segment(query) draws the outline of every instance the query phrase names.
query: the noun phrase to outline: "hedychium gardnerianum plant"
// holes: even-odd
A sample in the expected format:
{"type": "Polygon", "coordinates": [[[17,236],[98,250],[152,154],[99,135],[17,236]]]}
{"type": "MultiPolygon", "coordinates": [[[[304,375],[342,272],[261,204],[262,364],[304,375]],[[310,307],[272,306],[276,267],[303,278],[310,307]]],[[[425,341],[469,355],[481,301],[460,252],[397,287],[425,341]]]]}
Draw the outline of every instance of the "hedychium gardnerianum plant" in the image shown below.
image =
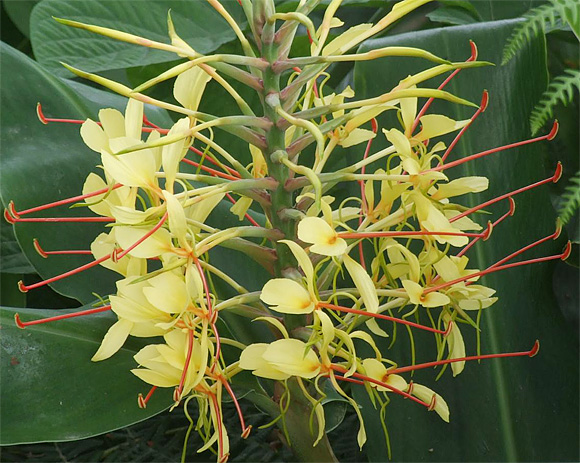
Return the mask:
{"type": "Polygon", "coordinates": [[[4,214],[8,221],[59,221],[59,217],[34,219],[27,214],[69,204],[88,206],[97,216],[62,220],[102,222],[107,227],[93,242],[90,250],[44,250],[38,240],[34,244],[41,255],[85,253],[95,258],[86,265],[31,285],[20,284],[21,291],[28,291],[101,264],[121,275],[116,291],[92,309],[42,320],[15,321],[20,327],[111,310],[118,316],[91,360],[104,361],[119,350],[130,335],[154,339],[135,356],[136,368],[131,371],[152,387],[146,396],[138,395],[138,406],[145,407],[158,387],[173,388],[175,405],[195,399],[200,412],[195,427],[220,462],[226,462],[230,450],[222,413],[222,396],[230,395],[238,410],[243,438],[250,433],[235,397],[236,376],[248,370],[262,381],[272,381],[273,397],[262,391],[251,395],[260,407],[270,413],[301,460],[330,461],[335,459],[325,434],[324,394],[330,387],[351,404],[360,421],[357,442],[362,448],[367,438],[364,421],[350,388],[353,383],[364,387],[384,422],[384,407],[397,395],[448,420],[451,413],[442,395],[410,379],[414,370],[450,364],[453,376],[460,374],[467,360],[536,355],[539,344],[521,352],[467,355],[460,327],[479,327],[473,316],[496,302],[495,290],[477,283],[483,275],[521,265],[568,257],[570,245],[560,254],[514,262],[518,255],[559,235],[559,224],[554,233],[528,245],[484,269],[469,268],[468,250],[514,213],[514,196],[560,179],[561,165],[553,175],[470,208],[454,202],[455,197],[487,190],[488,178],[473,176],[449,180],[447,169],[507,149],[556,137],[557,123],[549,134],[448,161],[452,148],[488,104],[486,91],[479,106],[442,90],[459,70],[489,64],[478,61],[475,43],[467,61],[454,63],[417,48],[391,47],[351,55],[355,47],[430,0],[403,0],[375,24],[359,24],[329,41],[331,29],[343,25],[339,18],[340,0],[330,1],[318,28],[307,16],[321,0],[301,0],[294,12],[277,13],[273,0],[240,0],[250,28],[251,42],[218,0],[207,0],[234,29],[244,54],[201,55],[181,39],[168,15],[169,44],[105,28],[57,18],[61,23],[134,44],[174,52],[185,61],[134,89],[64,64],[73,72],[129,98],[125,114],[113,109],[101,109],[98,121],[54,120],[37,111],[42,122],[80,122],[83,141],[101,156],[101,165],[87,178],[81,195],[19,212],[12,202],[4,214]],[[430,69],[403,78],[396,87],[367,100],[353,100],[354,90],[327,91],[328,68],[332,63],[374,59],[392,56],[406,56],[435,62],[430,69]],[[433,362],[401,366],[377,348],[376,339],[392,335],[397,326],[433,333],[433,362]],[[272,275],[259,291],[249,291],[209,260],[210,251],[218,246],[247,256],[262,265],[272,275]],[[269,325],[273,336],[247,344],[220,335],[220,321],[229,311],[269,325]],[[212,78],[236,101],[241,114],[220,117],[197,111],[207,84],[212,78]],[[428,111],[435,98],[475,108],[472,118],[460,121],[428,111]],[[181,118],[170,128],[160,128],[144,117],[144,103],[176,112],[181,118]],[[237,227],[215,228],[210,215],[225,198],[233,203],[230,213],[241,221],[237,227]],[[242,153],[230,152],[220,144],[218,129],[246,141],[252,162],[244,165],[242,153]],[[300,26],[305,27],[312,41],[310,56],[289,57],[293,40],[300,26]],[[501,200],[506,204],[506,213],[482,226],[469,216],[501,200]],[[175,103],[157,100],[144,94],[148,88],[173,78],[175,103]],[[230,83],[234,81],[252,88],[259,96],[261,109],[251,108],[230,83]],[[345,148],[360,150],[357,161],[336,171],[329,167],[345,148]],[[397,114],[400,126],[379,129],[376,118],[387,110],[397,114]],[[238,295],[225,298],[215,289],[214,278],[230,286],[238,295]],[[358,194],[339,202],[331,195],[354,184],[358,194]],[[423,86],[428,79],[451,73],[436,90],[423,86]],[[372,140],[383,135],[391,146],[372,153],[372,140]],[[224,357],[223,345],[238,349],[239,355],[224,357]],[[250,214],[251,208],[263,211],[262,223],[250,214]],[[449,147],[437,138],[455,133],[449,147]],[[361,343],[374,353],[363,359],[361,343]]]}

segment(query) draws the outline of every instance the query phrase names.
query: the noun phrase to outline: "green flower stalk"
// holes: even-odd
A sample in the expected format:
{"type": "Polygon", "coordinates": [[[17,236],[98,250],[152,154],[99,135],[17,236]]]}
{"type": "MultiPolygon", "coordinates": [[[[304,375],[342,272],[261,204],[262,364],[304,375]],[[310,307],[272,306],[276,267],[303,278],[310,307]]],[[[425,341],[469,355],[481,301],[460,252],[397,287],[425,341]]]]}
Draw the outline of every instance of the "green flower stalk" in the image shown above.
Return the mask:
{"type": "Polygon", "coordinates": [[[274,419],[301,460],[335,461],[325,433],[324,391],[331,387],[349,403],[360,420],[356,439],[361,448],[367,440],[367,429],[350,384],[362,385],[379,411],[396,396],[407,398],[448,422],[453,416],[443,394],[411,380],[413,370],[449,364],[454,377],[463,371],[466,361],[496,357],[534,356],[540,345],[518,352],[467,356],[461,326],[476,325],[470,314],[489,308],[499,299],[494,290],[480,283],[483,275],[520,265],[568,257],[571,244],[559,255],[514,262],[518,255],[558,235],[560,229],[484,269],[473,268],[466,253],[477,241],[486,240],[515,209],[514,196],[560,179],[560,164],[554,175],[470,208],[455,202],[458,197],[487,190],[489,181],[482,176],[448,179],[447,169],[506,149],[556,137],[557,123],[549,134],[446,162],[456,143],[487,105],[486,91],[479,106],[443,89],[458,71],[490,64],[478,61],[475,43],[469,60],[453,63],[417,48],[390,47],[359,54],[351,53],[357,46],[429,0],[403,0],[375,24],[356,25],[330,41],[330,30],[343,24],[338,17],[341,0],[330,1],[318,29],[308,15],[321,1],[301,0],[293,12],[276,12],[273,0],[240,0],[252,34],[251,42],[218,0],[207,0],[233,28],[244,54],[201,55],[180,38],[168,15],[169,43],[60,18],[57,22],[134,44],[174,53],[186,61],[134,88],[65,65],[70,71],[129,98],[124,115],[115,109],[101,109],[98,122],[47,119],[38,106],[41,122],[80,122],[80,134],[87,147],[100,155],[100,165],[85,180],[82,195],[20,212],[12,202],[4,214],[8,221],[98,221],[107,225],[88,250],[45,250],[35,241],[39,254],[92,254],[94,260],[79,268],[31,285],[19,284],[25,292],[100,264],[120,275],[115,293],[107,296],[102,307],[50,319],[17,322],[19,327],[110,310],[118,317],[91,360],[104,362],[118,351],[130,336],[154,339],[136,355],[132,373],[152,387],[145,396],[136,393],[139,407],[146,407],[157,388],[173,388],[174,406],[196,399],[200,418],[192,424],[206,441],[200,451],[213,448],[220,463],[226,462],[230,453],[221,400],[227,393],[237,406],[243,438],[250,434],[236,397],[236,376],[247,370],[263,381],[274,381],[274,398],[258,392],[254,401],[274,419]],[[403,78],[397,86],[373,98],[356,101],[353,88],[329,91],[326,84],[330,64],[391,57],[402,56],[434,62],[433,68],[403,78]],[[392,336],[398,325],[433,334],[433,362],[401,366],[377,347],[377,339],[392,336]],[[244,254],[267,269],[271,278],[257,291],[251,292],[209,261],[210,252],[217,247],[244,254]],[[273,336],[246,345],[219,333],[227,311],[267,324],[273,336]],[[220,117],[198,111],[208,83],[212,78],[234,99],[241,113],[220,117]],[[74,203],[90,208],[95,217],[37,219],[24,216],[45,209],[74,203]],[[472,118],[460,121],[427,112],[435,98],[475,108],[472,118]],[[146,103],[178,113],[174,126],[161,129],[143,115],[146,103]],[[220,229],[212,225],[211,215],[224,200],[233,203],[229,211],[241,225],[220,229]],[[472,219],[473,213],[502,200],[509,208],[504,215],[483,225],[472,219]],[[305,28],[311,40],[310,56],[289,57],[289,49],[300,26],[305,28]],[[145,94],[148,88],[172,79],[176,104],[153,99],[145,94]],[[248,153],[229,152],[220,142],[220,130],[247,142],[248,153]],[[344,148],[358,149],[359,159],[337,171],[329,168],[344,148]],[[230,83],[236,82],[257,91],[261,107],[252,109],[230,83]],[[398,114],[400,126],[378,127],[377,117],[388,111],[398,114]],[[215,289],[214,279],[220,279],[237,294],[228,298],[215,289]],[[452,73],[436,90],[423,86],[430,78],[452,73]],[[391,146],[372,153],[374,138],[384,136],[391,146]],[[358,192],[339,203],[333,195],[341,190],[358,192]],[[360,356],[361,342],[373,351],[373,357],[360,356]],[[457,134],[449,146],[437,139],[448,134],[457,134]],[[233,357],[221,349],[227,344],[239,350],[233,357]],[[261,209],[262,219],[251,212],[261,209]]]}

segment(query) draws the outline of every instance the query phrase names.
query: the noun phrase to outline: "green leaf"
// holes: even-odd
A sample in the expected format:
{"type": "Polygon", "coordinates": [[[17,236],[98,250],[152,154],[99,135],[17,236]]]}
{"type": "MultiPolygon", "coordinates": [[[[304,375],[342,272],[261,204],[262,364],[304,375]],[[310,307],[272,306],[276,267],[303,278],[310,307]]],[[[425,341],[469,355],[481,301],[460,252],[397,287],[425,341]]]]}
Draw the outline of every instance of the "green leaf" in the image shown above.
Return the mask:
{"type": "Polygon", "coordinates": [[[29,38],[30,36],[30,19],[31,13],[34,7],[41,0],[4,0],[3,3],[5,11],[12,21],[23,35],[29,38]]]}
{"type": "MultiPolygon", "coordinates": [[[[100,163],[99,156],[84,145],[80,136],[78,125],[57,123],[43,125],[37,118],[35,112],[36,103],[41,101],[46,116],[84,119],[95,118],[100,107],[112,107],[123,110],[126,103],[124,98],[77,83],[57,79],[32,60],[5,44],[0,47],[1,66],[12,71],[3,74],[0,89],[3,107],[0,131],[2,154],[0,161],[0,195],[5,206],[12,200],[19,211],[80,194],[85,177],[100,163]]],[[[26,257],[43,278],[54,276],[89,262],[88,256],[54,256],[44,259],[34,249],[32,242],[36,237],[45,250],[87,250],[94,238],[105,229],[102,224],[44,223],[17,223],[15,234],[26,257]]],[[[56,291],[85,303],[94,300],[94,293],[108,295],[114,288],[115,273],[103,268],[95,268],[53,284],[56,291]]],[[[88,209],[60,207],[32,214],[25,217],[70,216],[93,215],[88,209]]],[[[159,125],[170,126],[171,122],[165,112],[155,108],[148,108],[147,116],[159,125]]]]}
{"type": "Polygon", "coordinates": [[[456,25],[469,24],[477,22],[477,16],[463,8],[456,8],[456,7],[444,5],[425,15],[432,21],[447,24],[456,25]]]}
{"type": "MultiPolygon", "coordinates": [[[[103,3],[97,0],[84,1],[68,0],[43,0],[33,11],[31,18],[31,39],[36,59],[57,75],[70,78],[70,74],[59,64],[60,60],[89,72],[97,72],[176,60],[175,54],[121,42],[83,30],[65,26],[56,22],[52,16],[120,30],[160,42],[169,43],[167,28],[167,14],[170,9],[177,33],[198,52],[206,54],[215,50],[221,45],[234,39],[235,35],[227,23],[207,2],[194,0],[148,1],[133,0],[103,3]]],[[[236,0],[227,0],[223,2],[243,29],[245,23],[242,19],[243,13],[236,0]]]]}
{"type": "MultiPolygon", "coordinates": [[[[411,402],[393,396],[386,413],[394,461],[578,461],[578,345],[574,331],[561,315],[552,291],[553,264],[546,263],[516,268],[486,276],[481,283],[497,290],[498,302],[481,314],[481,353],[492,353],[529,350],[537,338],[542,345],[539,353],[535,358],[502,359],[467,363],[464,373],[453,379],[449,368],[438,382],[434,381],[439,370],[423,370],[416,372],[412,379],[433,389],[445,398],[451,410],[451,424],[443,423],[438,416],[411,402]]],[[[490,101],[487,109],[466,133],[451,155],[452,160],[494,147],[528,138],[528,114],[547,84],[545,46],[542,37],[535,39],[506,66],[461,71],[445,90],[475,102],[480,100],[483,89],[489,89],[490,101]]],[[[485,268],[510,253],[553,232],[556,216],[549,199],[549,188],[544,187],[516,196],[516,214],[497,227],[490,239],[468,253],[471,268],[485,268]]],[[[456,61],[469,57],[469,38],[477,43],[481,60],[500,61],[502,45],[516,22],[502,21],[417,32],[368,42],[360,50],[401,45],[419,47],[456,61]]],[[[492,155],[445,172],[453,178],[466,175],[484,175],[490,179],[490,189],[476,197],[469,206],[550,176],[555,166],[546,165],[548,141],[492,155]]],[[[357,64],[355,69],[357,98],[373,97],[396,85],[400,79],[425,67],[419,60],[390,59],[357,64]]],[[[380,345],[386,356],[402,365],[410,364],[409,338],[405,330],[399,329],[394,347],[389,352],[387,340],[380,345]]],[[[418,363],[434,360],[436,347],[432,337],[414,332],[418,363]]],[[[367,431],[380,429],[380,419],[363,390],[359,388],[356,393],[367,422],[367,431]]],[[[471,117],[473,110],[437,102],[429,110],[457,119],[471,117]]],[[[564,245],[562,240],[548,242],[521,257],[526,259],[560,253],[564,245]]],[[[384,461],[387,451],[385,442],[378,437],[367,442],[366,450],[370,461],[384,461]]],[[[473,327],[461,324],[469,356],[477,353],[473,327]]],[[[508,210],[507,202],[488,208],[495,219],[508,210]]],[[[373,152],[387,146],[384,137],[376,136],[373,152]]],[[[384,118],[378,127],[391,127],[384,118]]],[[[429,323],[425,313],[420,312],[422,322],[429,323]]],[[[488,219],[472,217],[482,223],[488,219]]],[[[441,80],[428,83],[436,86],[441,80]]]]}
{"type": "Polygon", "coordinates": [[[0,313],[0,322],[2,330],[0,363],[2,372],[0,379],[2,408],[0,414],[3,425],[0,445],[38,442],[75,440],[108,432],[146,419],[167,408],[172,403],[171,390],[157,390],[145,409],[138,408],[137,397],[138,392],[147,393],[149,386],[138,379],[129,370],[137,366],[132,356],[143,346],[143,341],[130,340],[116,355],[107,361],[94,363],[90,360],[115,317],[110,313],[92,315],[27,327],[24,331],[17,328],[14,321],[14,314],[18,311],[23,321],[63,314],[71,311],[1,308],[0,313]]]}
{"type": "Polygon", "coordinates": [[[35,273],[35,269],[31,265],[26,258],[19,245],[14,234],[13,227],[8,224],[2,219],[0,222],[0,254],[1,258],[0,263],[0,268],[3,273],[18,274],[35,273]]]}

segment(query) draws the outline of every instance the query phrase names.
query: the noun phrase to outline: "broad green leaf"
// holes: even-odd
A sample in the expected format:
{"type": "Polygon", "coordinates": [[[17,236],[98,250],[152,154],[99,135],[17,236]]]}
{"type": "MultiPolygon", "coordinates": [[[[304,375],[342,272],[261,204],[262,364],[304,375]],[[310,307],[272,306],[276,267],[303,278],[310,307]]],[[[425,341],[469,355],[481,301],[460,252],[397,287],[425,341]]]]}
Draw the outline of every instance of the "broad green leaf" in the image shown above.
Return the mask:
{"type": "Polygon", "coordinates": [[[2,219],[0,223],[0,254],[1,258],[0,263],[0,268],[3,273],[19,274],[30,273],[35,273],[35,269],[31,265],[26,258],[19,245],[14,234],[13,228],[2,219]]]}
{"type": "Polygon", "coordinates": [[[22,34],[27,37],[30,37],[30,19],[31,13],[34,7],[41,0],[4,0],[3,2],[4,8],[7,14],[22,34]]]}
{"type": "Polygon", "coordinates": [[[97,349],[105,333],[115,317],[110,313],[92,315],[27,327],[24,331],[16,327],[13,314],[19,313],[23,321],[63,314],[71,311],[2,308],[0,312],[0,324],[2,331],[0,364],[2,372],[0,378],[2,407],[0,416],[3,426],[0,445],[38,442],[75,440],[108,432],[146,419],[167,408],[172,403],[171,390],[157,390],[145,409],[139,409],[137,402],[138,393],[147,393],[150,387],[128,371],[136,366],[133,356],[143,344],[132,339],[113,357],[107,361],[95,363],[89,360],[97,349]]]}
{"type": "MultiPolygon", "coordinates": [[[[538,338],[542,347],[535,358],[504,359],[466,363],[465,372],[453,379],[449,367],[438,382],[434,382],[438,371],[424,370],[417,372],[412,379],[433,389],[444,397],[450,408],[450,424],[443,423],[437,416],[410,402],[394,397],[387,408],[387,423],[395,461],[578,461],[578,344],[572,328],[563,318],[552,292],[552,264],[547,263],[512,269],[483,278],[482,283],[497,290],[498,302],[481,314],[481,353],[490,353],[528,350],[538,338]]],[[[528,114],[547,84],[543,38],[535,38],[508,66],[483,68],[461,72],[445,90],[479,103],[483,89],[489,89],[490,103],[487,109],[467,132],[451,156],[451,160],[529,137],[528,114]]],[[[497,227],[489,240],[469,252],[470,267],[484,268],[508,254],[554,231],[555,213],[549,199],[549,187],[545,187],[516,196],[516,214],[497,227]]],[[[367,42],[360,50],[398,45],[419,47],[456,61],[469,57],[469,38],[477,43],[481,59],[498,63],[503,45],[516,21],[500,21],[418,32],[367,42]]],[[[490,190],[473,197],[469,206],[550,176],[555,166],[546,159],[549,141],[492,155],[445,172],[453,178],[466,175],[484,175],[490,179],[490,190]]],[[[400,58],[357,64],[355,69],[357,98],[374,97],[397,84],[400,79],[421,69],[424,63],[400,58]]],[[[380,343],[385,355],[403,365],[411,363],[408,334],[399,328],[394,348],[388,351],[388,340],[380,343]]],[[[436,347],[432,337],[414,332],[418,363],[436,359],[436,347]]],[[[368,429],[381,429],[379,418],[362,389],[355,392],[363,407],[368,429]]],[[[442,113],[459,120],[470,116],[474,111],[436,102],[429,113],[442,113]]],[[[564,244],[562,240],[548,242],[520,258],[524,259],[560,253],[564,244]]],[[[365,444],[370,461],[384,461],[387,450],[384,441],[378,437],[365,444]]],[[[476,354],[475,332],[468,324],[460,324],[469,355],[476,354]]],[[[489,208],[495,219],[507,211],[509,206],[505,202],[489,208]]],[[[372,152],[386,146],[386,141],[377,136],[372,152]]],[[[381,119],[378,127],[393,126],[397,121],[381,119]]],[[[488,216],[472,217],[484,225],[488,216]]],[[[422,312],[421,320],[427,324],[427,316],[422,312]]]]}
{"type": "Polygon", "coordinates": [[[458,8],[451,6],[442,5],[442,6],[431,12],[426,15],[431,21],[445,24],[456,25],[469,24],[477,22],[477,18],[470,12],[462,8],[458,8]]]}
{"type": "Polygon", "coordinates": [[[475,8],[482,17],[484,21],[494,21],[520,17],[530,9],[545,3],[543,0],[477,0],[472,2],[475,8]]]}
{"type": "MultiPolygon", "coordinates": [[[[226,22],[207,2],[195,0],[147,1],[133,0],[114,2],[63,0],[43,0],[33,11],[31,18],[31,39],[36,59],[57,75],[71,77],[69,73],[58,63],[62,61],[88,72],[97,72],[175,60],[175,54],[121,42],[86,31],[65,26],[56,22],[52,16],[120,30],[153,40],[170,44],[167,29],[167,16],[169,9],[178,34],[198,52],[206,54],[215,50],[221,45],[235,39],[235,34],[226,22]]],[[[227,0],[222,1],[243,29],[244,25],[242,9],[235,0],[227,0]]]]}
{"type": "MultiPolygon", "coordinates": [[[[95,119],[100,107],[114,107],[123,111],[126,103],[124,98],[81,84],[57,79],[32,60],[3,43],[0,49],[1,67],[12,71],[3,73],[0,90],[3,108],[1,119],[0,137],[2,145],[2,155],[0,161],[0,194],[5,207],[11,199],[19,211],[80,194],[85,177],[100,163],[99,156],[84,145],[79,133],[79,125],[56,123],[43,125],[35,115],[36,102],[41,102],[46,117],[95,119]]],[[[43,278],[54,276],[89,262],[90,256],[54,256],[44,259],[33,249],[33,238],[37,238],[45,250],[87,250],[93,239],[104,229],[102,224],[46,223],[29,222],[16,224],[15,234],[26,257],[43,278]]],[[[114,289],[115,274],[105,269],[96,268],[53,284],[53,288],[63,294],[77,299],[84,303],[94,300],[93,292],[104,296],[114,289]]],[[[61,206],[50,210],[38,212],[25,217],[75,216],[94,215],[86,208],[72,208],[61,206]]],[[[171,122],[166,113],[155,108],[149,108],[148,117],[159,125],[170,126],[171,122]]]]}

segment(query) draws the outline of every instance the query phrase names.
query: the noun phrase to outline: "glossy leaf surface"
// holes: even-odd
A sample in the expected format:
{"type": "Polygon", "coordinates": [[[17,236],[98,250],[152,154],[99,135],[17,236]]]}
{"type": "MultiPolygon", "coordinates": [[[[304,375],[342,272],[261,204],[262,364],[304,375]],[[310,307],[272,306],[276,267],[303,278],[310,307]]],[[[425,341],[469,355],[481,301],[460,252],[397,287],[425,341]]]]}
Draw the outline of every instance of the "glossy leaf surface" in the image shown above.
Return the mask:
{"type": "MultiPolygon", "coordinates": [[[[578,354],[577,339],[562,317],[551,289],[553,265],[549,263],[513,269],[484,277],[483,283],[497,290],[498,302],[481,315],[481,353],[520,351],[529,350],[537,338],[542,348],[537,357],[471,362],[456,379],[447,370],[440,381],[434,382],[438,371],[424,370],[417,372],[412,379],[435,390],[445,398],[451,410],[451,423],[447,424],[421,407],[395,397],[386,409],[394,461],[557,461],[578,459],[578,354]]],[[[445,90],[479,103],[483,89],[489,89],[490,103],[486,111],[467,132],[449,159],[455,159],[529,137],[527,122],[529,112],[546,86],[545,49],[542,37],[535,40],[507,66],[462,71],[445,90]]],[[[498,226],[489,240],[469,252],[470,267],[484,268],[508,254],[554,231],[555,214],[549,199],[548,186],[517,196],[515,216],[498,226]]],[[[396,45],[419,47],[456,61],[469,57],[469,38],[477,43],[481,60],[499,62],[502,45],[513,27],[514,21],[494,22],[417,32],[369,42],[360,50],[396,45]]],[[[492,155],[446,172],[449,176],[484,175],[490,179],[490,189],[478,196],[483,201],[550,176],[556,167],[547,163],[545,142],[492,155]]],[[[371,63],[361,63],[356,66],[357,97],[373,97],[397,84],[398,80],[425,67],[419,60],[382,59],[371,63]]],[[[381,345],[388,356],[402,365],[411,363],[408,333],[399,329],[394,348],[388,351],[389,339],[381,345]]],[[[436,360],[436,347],[432,338],[415,333],[417,362],[436,360]]],[[[443,113],[455,119],[469,118],[474,110],[435,103],[430,113],[443,113]]],[[[364,391],[358,390],[358,397],[362,402],[369,429],[380,429],[380,422],[364,391]]],[[[387,450],[383,439],[369,439],[367,452],[371,461],[385,461],[387,450]]],[[[559,253],[565,242],[546,242],[542,247],[523,255],[523,259],[559,253]]],[[[477,354],[474,329],[467,324],[460,324],[469,355],[477,354]]],[[[488,209],[494,220],[509,209],[506,201],[488,209]]],[[[387,145],[385,138],[378,135],[373,151],[387,145]]],[[[472,217],[484,225],[490,216],[472,217]]],[[[428,322],[423,312],[421,319],[428,322]]]]}
{"type": "Polygon", "coordinates": [[[64,441],[80,439],[120,428],[146,419],[167,408],[172,403],[171,390],[157,390],[146,409],[139,409],[137,402],[137,393],[148,393],[149,387],[128,371],[137,366],[132,356],[144,345],[143,341],[130,341],[112,358],[103,362],[94,363],[89,360],[97,349],[114,316],[110,313],[92,315],[27,327],[24,331],[16,327],[13,314],[19,313],[23,321],[63,314],[71,311],[2,308],[0,312],[1,340],[1,418],[3,425],[0,445],[49,441],[64,441]]]}
{"type": "MultiPolygon", "coordinates": [[[[175,54],[121,42],[86,31],[62,25],[55,21],[52,16],[119,30],[164,43],[170,43],[167,30],[167,14],[170,9],[177,33],[199,53],[207,54],[235,38],[235,34],[223,18],[206,1],[144,1],[134,0],[115,2],[60,0],[45,0],[34,8],[31,18],[32,44],[36,59],[58,75],[70,78],[70,74],[58,63],[62,61],[89,72],[95,72],[176,60],[175,54]]],[[[243,29],[242,10],[235,0],[223,1],[243,29]]]]}

